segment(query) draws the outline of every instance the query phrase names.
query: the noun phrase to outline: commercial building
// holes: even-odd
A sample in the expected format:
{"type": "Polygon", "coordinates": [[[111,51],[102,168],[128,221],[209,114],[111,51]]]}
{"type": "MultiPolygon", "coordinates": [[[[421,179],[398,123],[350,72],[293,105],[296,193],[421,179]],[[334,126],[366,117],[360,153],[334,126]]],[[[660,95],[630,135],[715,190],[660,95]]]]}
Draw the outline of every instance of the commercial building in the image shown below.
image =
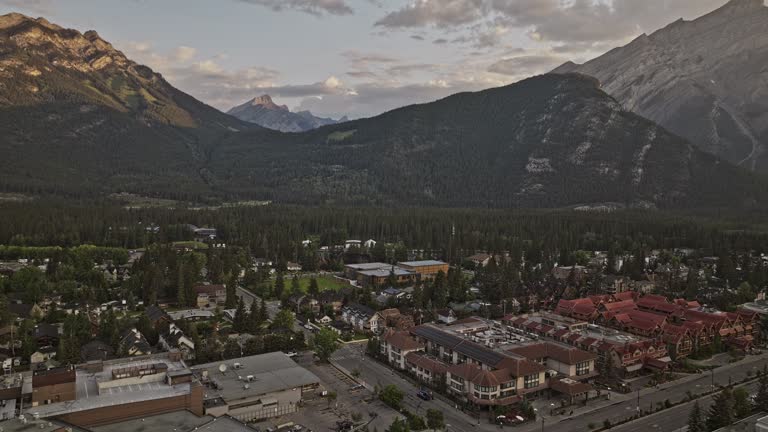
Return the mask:
{"type": "Polygon", "coordinates": [[[87,363],[76,368],[70,367],[37,373],[32,378],[32,388],[31,407],[23,410],[23,414],[36,418],[56,419],[78,427],[87,428],[124,421],[135,418],[186,410],[198,415],[203,415],[203,390],[201,385],[193,379],[192,373],[181,360],[178,354],[166,353],[136,358],[87,363]]]}
{"type": "Polygon", "coordinates": [[[360,286],[375,287],[383,286],[388,283],[393,277],[397,284],[408,284],[423,280],[432,280],[441,271],[447,274],[449,266],[446,262],[429,260],[430,261],[422,261],[402,262],[395,265],[378,262],[374,263],[352,264],[346,265],[344,273],[346,278],[356,281],[360,286]]]}
{"type": "Polygon", "coordinates": [[[441,261],[429,260],[420,261],[401,262],[397,264],[402,269],[414,272],[418,274],[420,280],[429,280],[434,279],[439,272],[447,273],[449,269],[449,264],[441,261]]]}
{"type": "Polygon", "coordinates": [[[284,415],[295,412],[303,399],[313,397],[320,385],[319,378],[296,363],[283,352],[271,353],[200,365],[192,368],[195,376],[205,387],[206,398],[203,402],[205,414],[216,417],[227,415],[242,421],[250,421],[284,415]]]}
{"type": "MultiPolygon", "coordinates": [[[[387,332],[381,340],[381,353],[392,366],[410,373],[420,380],[438,388],[442,387],[455,396],[479,407],[507,406],[515,404],[526,398],[532,398],[552,390],[563,394],[572,401],[574,396],[581,396],[592,390],[591,386],[583,382],[595,376],[595,355],[575,348],[553,343],[539,343],[514,349],[493,348],[471,341],[475,337],[466,325],[458,325],[455,332],[450,328],[428,324],[412,328],[409,332],[387,332]]],[[[479,328],[483,332],[488,332],[488,328],[479,328]]]]}

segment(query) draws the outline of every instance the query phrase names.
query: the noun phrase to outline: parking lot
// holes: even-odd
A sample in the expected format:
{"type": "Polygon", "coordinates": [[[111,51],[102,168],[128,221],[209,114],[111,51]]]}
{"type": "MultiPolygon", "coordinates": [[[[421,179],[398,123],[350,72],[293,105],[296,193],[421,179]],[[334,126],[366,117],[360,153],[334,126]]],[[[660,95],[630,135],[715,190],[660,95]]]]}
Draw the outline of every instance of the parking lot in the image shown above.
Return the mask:
{"type": "MultiPolygon", "coordinates": [[[[298,412],[256,424],[261,431],[289,423],[304,426],[305,430],[320,431],[335,430],[339,421],[353,421],[353,416],[359,419],[358,424],[370,421],[369,430],[375,428],[380,431],[386,430],[395,418],[396,412],[387,407],[353,379],[329,364],[315,364],[311,353],[305,352],[293,359],[318,376],[325,390],[336,394],[336,398],[318,397],[307,400],[298,412]]],[[[283,430],[290,430],[289,426],[283,430]]]]}

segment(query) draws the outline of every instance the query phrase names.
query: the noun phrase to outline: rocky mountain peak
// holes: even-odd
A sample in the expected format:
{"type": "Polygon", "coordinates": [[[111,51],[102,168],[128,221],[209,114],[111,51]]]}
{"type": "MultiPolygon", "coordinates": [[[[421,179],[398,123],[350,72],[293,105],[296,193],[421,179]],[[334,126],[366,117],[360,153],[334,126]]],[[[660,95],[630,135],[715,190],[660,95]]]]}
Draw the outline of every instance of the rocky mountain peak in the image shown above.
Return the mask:
{"type": "Polygon", "coordinates": [[[286,111],[290,111],[286,105],[279,105],[275,104],[270,95],[265,94],[260,96],[256,97],[249,102],[249,106],[260,106],[269,109],[279,110],[286,111]]]}
{"type": "Polygon", "coordinates": [[[762,76],[768,56],[768,10],[765,0],[731,0],[720,8],[690,21],[678,20],[649,35],[639,37],[629,44],[611,51],[582,65],[564,65],[553,72],[572,71],[592,76],[600,80],[603,89],[629,110],[658,123],[704,150],[737,165],[760,172],[768,172],[768,119],[760,114],[768,109],[764,96],[768,91],[768,86],[762,76]]]}

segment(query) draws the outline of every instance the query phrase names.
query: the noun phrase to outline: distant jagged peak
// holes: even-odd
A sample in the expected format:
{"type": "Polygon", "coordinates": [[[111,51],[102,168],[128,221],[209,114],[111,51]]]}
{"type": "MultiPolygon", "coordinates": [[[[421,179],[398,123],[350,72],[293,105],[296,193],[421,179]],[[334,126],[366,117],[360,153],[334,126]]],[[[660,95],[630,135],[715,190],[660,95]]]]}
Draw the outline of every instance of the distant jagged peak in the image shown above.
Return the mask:
{"type": "Polygon", "coordinates": [[[285,105],[277,105],[272,99],[270,95],[266,94],[254,98],[248,102],[248,105],[255,106],[261,106],[265,108],[272,109],[276,110],[289,111],[289,108],[285,105]]]}

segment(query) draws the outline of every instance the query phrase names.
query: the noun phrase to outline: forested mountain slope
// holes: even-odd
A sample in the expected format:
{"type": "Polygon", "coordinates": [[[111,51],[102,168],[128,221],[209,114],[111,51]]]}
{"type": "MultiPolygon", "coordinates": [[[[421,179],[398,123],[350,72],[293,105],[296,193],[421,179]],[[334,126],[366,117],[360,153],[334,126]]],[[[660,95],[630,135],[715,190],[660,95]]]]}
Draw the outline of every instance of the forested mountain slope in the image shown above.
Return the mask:
{"type": "Polygon", "coordinates": [[[84,33],[62,28],[43,19],[32,19],[16,13],[0,17],[0,144],[3,156],[0,160],[0,182],[5,188],[31,192],[56,192],[77,193],[127,189],[136,192],[158,191],[169,194],[207,194],[216,182],[205,167],[210,145],[222,136],[257,126],[242,122],[200,102],[170,85],[157,73],[131,61],[92,31],[84,33]]]}
{"type": "Polygon", "coordinates": [[[654,207],[700,207],[724,205],[750,205],[765,195],[764,183],[753,176],[700,151],[686,141],[647,120],[623,110],[617,102],[599,89],[596,80],[578,75],[544,75],[509,86],[475,93],[458,94],[437,102],[398,109],[378,117],[327,127],[300,135],[237,134],[221,144],[212,154],[210,170],[229,175],[223,178],[236,192],[272,191],[273,196],[312,202],[349,202],[394,205],[432,205],[514,207],[552,207],[602,203],[654,207]]]}
{"type": "Polygon", "coordinates": [[[93,32],[81,33],[15,14],[0,17],[0,161],[0,189],[19,192],[96,196],[121,192],[195,200],[257,199],[307,204],[353,204],[403,206],[549,207],[603,205],[678,208],[727,206],[731,208],[752,207],[767,202],[765,181],[695,149],[691,144],[650,121],[623,110],[620,104],[600,90],[596,80],[579,75],[543,75],[506,87],[456,95],[433,103],[402,108],[370,119],[329,126],[299,134],[287,134],[248,124],[218,111],[173,88],[160,75],[127,59],[93,32]]]}

